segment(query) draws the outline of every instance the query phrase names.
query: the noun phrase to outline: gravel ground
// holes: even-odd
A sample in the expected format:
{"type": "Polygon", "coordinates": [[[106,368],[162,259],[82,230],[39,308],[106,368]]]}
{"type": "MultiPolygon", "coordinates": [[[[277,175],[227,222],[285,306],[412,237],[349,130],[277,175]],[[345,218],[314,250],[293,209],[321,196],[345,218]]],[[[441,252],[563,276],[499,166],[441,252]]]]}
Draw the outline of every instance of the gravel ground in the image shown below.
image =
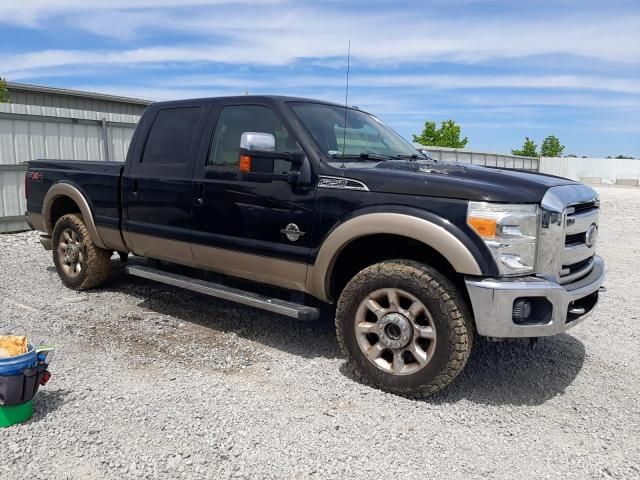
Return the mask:
{"type": "Polygon", "coordinates": [[[607,260],[608,288],[596,313],[569,333],[542,340],[532,350],[527,342],[479,345],[462,375],[448,390],[426,401],[407,400],[357,383],[344,367],[332,325],[320,322],[303,323],[123,275],[118,261],[111,282],[104,288],[80,294],[63,287],[55,272],[50,253],[43,250],[34,232],[0,236],[0,331],[28,332],[32,339],[57,345],[52,381],[36,396],[34,418],[26,424],[0,430],[0,478],[9,480],[25,478],[410,478],[640,478],[640,411],[639,308],[640,232],[640,189],[602,189],[600,251],[607,260]]]}

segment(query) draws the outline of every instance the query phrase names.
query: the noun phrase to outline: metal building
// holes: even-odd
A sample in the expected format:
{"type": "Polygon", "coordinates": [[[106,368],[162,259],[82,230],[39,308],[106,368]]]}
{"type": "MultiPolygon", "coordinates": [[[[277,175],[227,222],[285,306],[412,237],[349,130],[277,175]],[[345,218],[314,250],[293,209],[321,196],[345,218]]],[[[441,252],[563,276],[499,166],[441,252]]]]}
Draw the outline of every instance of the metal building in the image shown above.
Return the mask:
{"type": "Polygon", "coordinates": [[[24,196],[24,173],[26,169],[24,162],[38,158],[57,158],[71,160],[101,160],[124,161],[133,132],[142,112],[151,101],[87,92],[12,83],[8,83],[10,103],[0,104],[0,233],[28,229],[24,215],[26,204],[24,196]]]}
{"type": "Polygon", "coordinates": [[[99,112],[124,114],[140,116],[145,109],[151,102],[146,100],[89,92],[19,83],[7,82],[10,103],[17,104],[52,107],[99,112]]]}

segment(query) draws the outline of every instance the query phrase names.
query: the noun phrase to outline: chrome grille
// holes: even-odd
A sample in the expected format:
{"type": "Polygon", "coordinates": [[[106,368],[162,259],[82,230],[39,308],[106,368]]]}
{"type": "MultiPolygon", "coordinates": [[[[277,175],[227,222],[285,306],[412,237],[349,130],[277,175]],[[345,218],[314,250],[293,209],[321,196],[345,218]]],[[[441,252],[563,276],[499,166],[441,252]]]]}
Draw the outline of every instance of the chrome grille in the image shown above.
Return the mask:
{"type": "Polygon", "coordinates": [[[560,275],[560,282],[564,284],[565,283],[569,283],[580,279],[590,273],[593,268],[593,256],[583,261],[571,266],[566,267],[561,270],[560,275]]]}
{"type": "Polygon", "coordinates": [[[589,273],[593,267],[592,262],[592,258],[595,254],[595,243],[591,245],[587,245],[587,231],[593,226],[598,227],[599,213],[599,206],[597,202],[591,201],[571,205],[567,207],[566,211],[565,226],[565,244],[562,257],[562,261],[559,279],[559,283],[568,283],[580,279],[589,273]]]}
{"type": "Polygon", "coordinates": [[[596,192],[588,186],[577,184],[550,188],[544,198],[541,205],[540,242],[538,253],[537,268],[539,274],[562,284],[573,282],[587,275],[593,269],[593,258],[596,249],[595,240],[592,245],[588,245],[587,233],[593,224],[598,228],[599,204],[596,192]]]}

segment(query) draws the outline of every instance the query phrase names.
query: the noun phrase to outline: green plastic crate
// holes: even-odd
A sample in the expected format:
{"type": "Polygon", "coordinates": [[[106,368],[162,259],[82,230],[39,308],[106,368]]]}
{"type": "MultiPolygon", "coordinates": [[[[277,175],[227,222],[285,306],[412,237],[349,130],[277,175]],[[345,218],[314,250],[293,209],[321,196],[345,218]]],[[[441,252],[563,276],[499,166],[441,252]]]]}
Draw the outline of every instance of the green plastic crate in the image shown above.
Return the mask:
{"type": "Polygon", "coordinates": [[[10,406],[0,406],[0,428],[6,427],[25,422],[31,418],[33,413],[33,400],[20,405],[10,406]]]}

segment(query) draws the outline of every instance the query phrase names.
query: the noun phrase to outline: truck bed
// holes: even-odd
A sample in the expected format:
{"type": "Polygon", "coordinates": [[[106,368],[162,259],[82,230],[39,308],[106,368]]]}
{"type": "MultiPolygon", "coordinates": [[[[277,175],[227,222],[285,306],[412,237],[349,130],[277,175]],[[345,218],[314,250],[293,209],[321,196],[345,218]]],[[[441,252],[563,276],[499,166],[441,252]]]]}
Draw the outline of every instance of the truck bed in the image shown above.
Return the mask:
{"type": "Polygon", "coordinates": [[[120,184],[124,163],[120,162],[56,160],[41,159],[28,162],[28,173],[37,172],[43,174],[30,182],[29,195],[27,202],[27,208],[29,212],[41,213],[45,195],[53,183],[61,181],[72,184],[82,192],[89,203],[93,213],[96,225],[118,229],[120,222],[120,184]]]}

